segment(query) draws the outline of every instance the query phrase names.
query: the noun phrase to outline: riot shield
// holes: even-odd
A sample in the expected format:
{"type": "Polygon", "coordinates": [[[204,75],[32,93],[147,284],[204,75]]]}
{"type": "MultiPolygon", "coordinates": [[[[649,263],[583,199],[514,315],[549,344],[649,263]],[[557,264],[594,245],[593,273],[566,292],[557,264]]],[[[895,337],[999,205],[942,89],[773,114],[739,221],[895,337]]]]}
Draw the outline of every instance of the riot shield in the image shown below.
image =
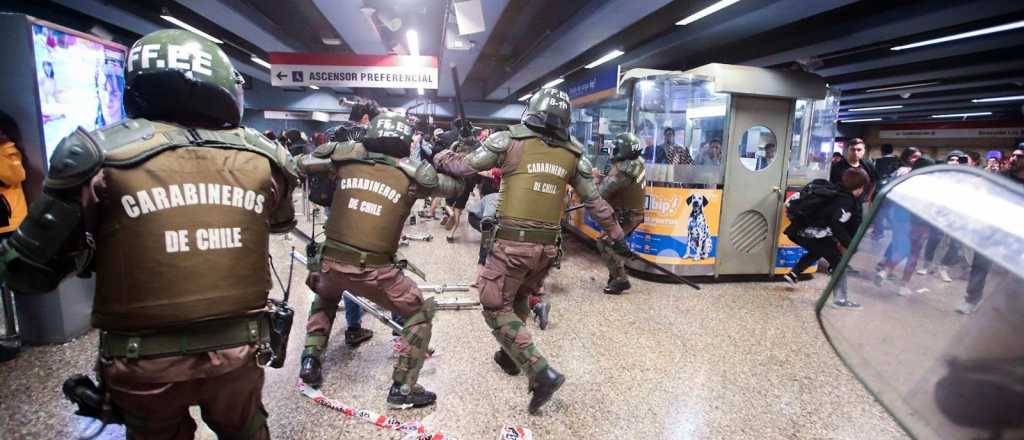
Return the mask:
{"type": "Polygon", "coordinates": [[[1020,438],[1024,433],[1024,188],[1001,176],[957,166],[940,166],[919,170],[892,183],[880,193],[817,305],[819,323],[837,353],[856,376],[908,433],[917,438],[967,439],[986,438],[1020,438]],[[834,306],[834,300],[843,296],[863,306],[858,309],[834,306]]]}

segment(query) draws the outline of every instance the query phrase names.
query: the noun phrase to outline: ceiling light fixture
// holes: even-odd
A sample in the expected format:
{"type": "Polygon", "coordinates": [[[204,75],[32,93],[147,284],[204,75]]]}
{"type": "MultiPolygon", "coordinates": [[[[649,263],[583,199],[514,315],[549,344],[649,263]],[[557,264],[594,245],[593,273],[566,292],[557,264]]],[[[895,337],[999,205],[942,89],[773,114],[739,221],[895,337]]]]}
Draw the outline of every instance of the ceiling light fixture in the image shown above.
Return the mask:
{"type": "Polygon", "coordinates": [[[624,54],[625,52],[618,50],[614,50],[588,64],[583,67],[591,69],[606,62],[616,58],[624,54]]]}
{"type": "Polygon", "coordinates": [[[905,107],[902,105],[893,105],[889,106],[868,107],[858,108],[853,108],[847,110],[853,112],[871,111],[878,110],[898,109],[905,107]]]}
{"type": "Polygon", "coordinates": [[[564,78],[558,78],[556,79],[551,81],[543,85],[542,88],[548,88],[556,86],[564,82],[564,78]]]}
{"type": "Polygon", "coordinates": [[[212,36],[172,16],[168,15],[161,15],[161,18],[178,26],[184,29],[194,33],[207,39],[217,44],[222,44],[223,41],[212,36]]]}
{"type": "Polygon", "coordinates": [[[940,84],[940,81],[935,81],[931,82],[920,83],[905,85],[871,89],[865,91],[865,93],[869,93],[885,91],[902,89],[909,88],[921,87],[940,84]]]}
{"type": "Polygon", "coordinates": [[[337,46],[337,45],[341,45],[342,41],[340,38],[326,38],[326,37],[321,39],[322,43],[326,45],[337,46]]]}
{"type": "Polygon", "coordinates": [[[851,119],[841,120],[838,122],[844,123],[861,122],[865,122],[880,121],[883,119],[881,118],[865,118],[861,119],[851,119]]]}
{"type": "Polygon", "coordinates": [[[998,97],[975,99],[972,100],[973,103],[1000,102],[1005,101],[1024,100],[1024,95],[1019,95],[1015,96],[1010,96],[998,97]]]}
{"type": "Polygon", "coordinates": [[[676,25],[680,25],[684,26],[692,23],[740,1],[741,0],[721,0],[677,22],[676,25]]]}
{"type": "MultiPolygon", "coordinates": [[[[408,30],[406,34],[407,39],[408,51],[410,55],[415,56],[420,56],[419,47],[418,33],[414,30],[408,30]]],[[[421,87],[417,88],[418,95],[423,95],[425,90],[421,87]]]]}
{"type": "Polygon", "coordinates": [[[313,85],[309,85],[308,87],[313,90],[319,90],[320,88],[319,86],[313,85]]]}
{"type": "Polygon", "coordinates": [[[942,37],[904,45],[892,47],[891,50],[895,51],[908,49],[962,39],[1006,31],[1015,29],[1024,28],[1024,20],[1019,21],[972,31],[942,37]]]}
{"type": "Polygon", "coordinates": [[[530,93],[519,98],[518,101],[521,101],[519,102],[525,101],[531,98],[533,95],[534,94],[530,93]]]}
{"type": "Polygon", "coordinates": [[[974,112],[972,113],[945,114],[937,115],[931,115],[930,118],[954,118],[960,117],[983,116],[987,116],[992,114],[992,112],[974,112]]]}
{"type": "Polygon", "coordinates": [[[251,55],[251,61],[264,67],[268,69],[271,69],[271,64],[264,60],[254,55],[251,55]]]}

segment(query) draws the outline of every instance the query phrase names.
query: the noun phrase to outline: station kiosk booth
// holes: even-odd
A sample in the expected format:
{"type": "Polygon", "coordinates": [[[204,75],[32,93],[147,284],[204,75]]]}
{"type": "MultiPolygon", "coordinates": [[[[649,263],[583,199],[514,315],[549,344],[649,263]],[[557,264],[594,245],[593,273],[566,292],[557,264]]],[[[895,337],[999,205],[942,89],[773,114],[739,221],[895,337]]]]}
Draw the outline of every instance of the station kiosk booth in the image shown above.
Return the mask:
{"type": "MultiPolygon", "coordinates": [[[[804,252],[781,233],[788,225],[784,211],[785,197],[815,178],[828,178],[834,144],[839,99],[820,77],[809,73],[720,64],[710,64],[682,73],[639,68],[617,73],[616,91],[593,91],[582,99],[574,99],[572,134],[581,143],[599,171],[608,169],[608,150],[614,136],[629,129],[647,145],[643,155],[646,166],[646,197],[645,220],[628,239],[633,252],[678,274],[693,276],[770,276],[788,271],[804,252]],[[601,94],[599,99],[586,99],[601,94]]],[[[584,210],[576,210],[565,220],[568,229],[590,239],[598,237],[600,228],[584,210]]],[[[629,262],[630,270],[656,274],[641,263],[629,262]]],[[[574,85],[569,84],[570,98],[574,98],[574,85]]]]}

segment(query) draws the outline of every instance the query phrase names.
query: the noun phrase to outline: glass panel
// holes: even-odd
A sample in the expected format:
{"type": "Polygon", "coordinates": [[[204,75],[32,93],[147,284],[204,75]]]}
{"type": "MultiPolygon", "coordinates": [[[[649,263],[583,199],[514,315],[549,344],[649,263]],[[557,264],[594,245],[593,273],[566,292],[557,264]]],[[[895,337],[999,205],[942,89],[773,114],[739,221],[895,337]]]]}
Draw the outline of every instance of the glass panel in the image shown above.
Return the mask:
{"type": "Polygon", "coordinates": [[[825,99],[811,102],[805,101],[797,101],[797,116],[793,126],[794,136],[789,159],[790,168],[788,173],[787,186],[802,186],[814,179],[821,178],[827,179],[831,163],[831,157],[834,151],[838,151],[834,141],[836,133],[836,119],[838,114],[839,98],[838,92],[830,89],[827,94],[825,99]],[[802,109],[801,103],[805,103],[802,109]]]}
{"type": "Polygon", "coordinates": [[[706,188],[715,188],[723,183],[724,178],[721,147],[729,95],[714,93],[708,80],[684,75],[672,75],[637,81],[633,87],[633,98],[632,127],[645,144],[643,156],[647,164],[647,181],[655,186],[706,188]]]}
{"type": "Polygon", "coordinates": [[[584,152],[598,170],[602,170],[602,174],[607,174],[608,170],[611,143],[615,136],[626,131],[628,127],[627,107],[628,99],[621,97],[591,103],[579,108],[574,108],[572,112],[572,123],[570,127],[570,133],[584,148],[584,152]]]}
{"type": "Polygon", "coordinates": [[[777,143],[775,134],[769,128],[762,126],[755,126],[748,129],[741,138],[738,144],[739,155],[741,163],[747,168],[752,171],[757,171],[766,168],[774,161],[777,150],[777,143]]]}
{"type": "Polygon", "coordinates": [[[831,300],[844,297],[863,306],[861,310],[825,306],[819,315],[832,344],[850,367],[902,425],[916,437],[954,439],[991,438],[1020,438],[1024,433],[1024,250],[1024,195],[977,173],[949,169],[916,174],[894,186],[867,227],[864,238],[852,252],[848,266],[838,277],[831,300]]]}

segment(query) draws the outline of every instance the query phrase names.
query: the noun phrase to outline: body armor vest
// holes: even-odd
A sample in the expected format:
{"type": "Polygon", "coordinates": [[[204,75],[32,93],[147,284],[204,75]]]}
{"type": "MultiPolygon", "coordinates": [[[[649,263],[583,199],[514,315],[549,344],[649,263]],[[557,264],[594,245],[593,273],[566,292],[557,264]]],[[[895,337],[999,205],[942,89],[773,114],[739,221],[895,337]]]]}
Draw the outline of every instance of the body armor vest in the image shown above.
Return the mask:
{"type": "Polygon", "coordinates": [[[633,159],[633,160],[612,164],[623,177],[631,180],[630,184],[612,194],[609,194],[606,200],[613,209],[617,211],[643,211],[645,207],[645,199],[646,195],[643,186],[643,174],[644,166],[640,159],[633,159]]]}
{"type": "Polygon", "coordinates": [[[523,155],[516,168],[513,172],[503,175],[497,212],[499,217],[543,222],[558,225],[561,219],[567,186],[575,175],[578,161],[578,156],[567,149],[550,147],[538,138],[528,138],[522,140],[523,155]]]}
{"type": "Polygon", "coordinates": [[[326,238],[369,252],[392,256],[397,251],[405,220],[409,215],[415,199],[408,194],[412,181],[405,173],[396,167],[381,163],[351,162],[340,165],[338,169],[332,209],[326,224],[326,238]]]}
{"type": "Polygon", "coordinates": [[[190,146],[166,150],[132,166],[104,167],[106,186],[100,205],[96,255],[97,286],[93,314],[93,326],[108,330],[139,330],[172,326],[207,319],[240,315],[264,307],[271,282],[267,266],[270,210],[273,204],[271,162],[265,156],[246,150],[190,146]]]}

